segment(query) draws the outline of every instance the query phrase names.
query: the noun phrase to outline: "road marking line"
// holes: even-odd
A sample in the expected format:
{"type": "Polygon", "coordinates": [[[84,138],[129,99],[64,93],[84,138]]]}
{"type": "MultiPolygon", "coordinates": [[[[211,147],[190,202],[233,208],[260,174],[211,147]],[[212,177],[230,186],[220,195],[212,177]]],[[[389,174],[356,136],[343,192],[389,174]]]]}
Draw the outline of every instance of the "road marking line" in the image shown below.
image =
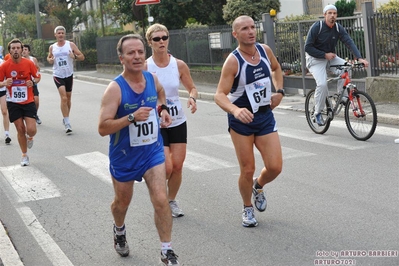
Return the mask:
{"type": "MultiPolygon", "coordinates": [[[[399,129],[390,127],[383,126],[377,123],[377,126],[374,134],[382,135],[387,136],[399,137],[399,129]]],[[[338,128],[346,129],[347,130],[346,122],[343,120],[334,119],[331,123],[331,127],[338,128]]],[[[302,115],[301,116],[297,116],[303,118],[306,120],[306,116],[302,115]]]]}
{"type": "MultiPolygon", "coordinates": [[[[56,195],[61,196],[54,184],[39,171],[31,166],[26,167],[16,166],[11,166],[9,167],[1,167],[0,171],[5,178],[0,178],[1,187],[13,206],[17,211],[20,217],[47,257],[53,265],[74,266],[71,262],[39,222],[38,220],[30,208],[25,205],[23,202],[31,200],[33,194],[35,200],[48,198],[49,194],[52,198],[56,195]],[[40,184],[43,186],[49,186],[50,190],[45,193],[38,192],[38,193],[22,193],[14,187],[17,184],[22,186],[21,189],[26,188],[26,184],[23,183],[22,180],[14,181],[19,178],[23,179],[21,172],[25,174],[33,174],[32,177],[36,178],[43,183],[40,184]],[[22,171],[19,169],[25,169],[22,171]]],[[[11,265],[17,265],[19,258],[15,261],[13,261],[11,265]]],[[[34,182],[30,185],[36,186],[41,182],[34,182]]],[[[28,178],[27,183],[31,182],[28,178]]]]}
{"type": "Polygon", "coordinates": [[[312,156],[316,155],[315,153],[311,153],[298,150],[290,148],[284,147],[282,147],[283,160],[295,158],[302,157],[312,156]]]}
{"type": "Polygon", "coordinates": [[[362,142],[357,141],[356,144],[353,144],[353,139],[348,137],[348,139],[344,139],[339,137],[319,135],[312,132],[305,131],[301,130],[295,130],[291,128],[285,128],[280,130],[278,135],[285,137],[301,140],[302,141],[306,141],[319,144],[324,145],[351,150],[358,150],[366,148],[370,148],[371,146],[375,147],[375,144],[362,142]],[[289,131],[291,133],[285,133],[289,131]]]}
{"type": "Polygon", "coordinates": [[[65,254],[38,221],[38,220],[34,214],[31,209],[26,206],[22,206],[17,208],[16,209],[20,216],[31,233],[37,242],[53,265],[73,266],[72,262],[68,258],[65,254]]]}
{"type": "Polygon", "coordinates": [[[109,160],[108,156],[100,152],[97,151],[88,153],[69,156],[66,156],[67,159],[84,169],[88,172],[94,176],[99,178],[103,182],[111,184],[112,182],[111,176],[109,170],[109,160]]]}
{"type": "Polygon", "coordinates": [[[219,169],[234,167],[238,165],[237,163],[233,163],[213,157],[201,154],[201,153],[194,152],[189,150],[187,150],[187,154],[186,159],[184,165],[184,167],[196,172],[204,172],[219,169]]]}
{"type": "Polygon", "coordinates": [[[0,265],[9,266],[23,266],[23,264],[18,254],[10,240],[2,224],[0,224],[0,261],[0,265]]]}
{"type": "MultiPolygon", "coordinates": [[[[204,141],[217,145],[229,148],[234,149],[234,146],[231,140],[230,135],[226,134],[220,134],[216,135],[208,136],[198,138],[204,141]]],[[[288,159],[307,156],[312,156],[317,154],[302,151],[290,148],[284,147],[282,147],[283,160],[284,159],[288,159]]],[[[258,150],[253,151],[257,156],[261,156],[258,150]]],[[[280,131],[279,130],[279,135],[281,135],[280,131]]]]}
{"type": "Polygon", "coordinates": [[[216,145],[234,149],[234,146],[231,139],[229,134],[217,134],[219,135],[214,135],[199,137],[197,138],[199,139],[206,142],[211,143],[216,145]]]}
{"type": "Polygon", "coordinates": [[[19,165],[12,165],[14,166],[2,167],[1,166],[0,170],[13,188],[19,196],[19,199],[24,202],[39,200],[43,199],[47,199],[61,196],[60,192],[53,182],[49,179],[40,171],[36,168],[31,166],[26,167],[22,167],[19,165]]]}

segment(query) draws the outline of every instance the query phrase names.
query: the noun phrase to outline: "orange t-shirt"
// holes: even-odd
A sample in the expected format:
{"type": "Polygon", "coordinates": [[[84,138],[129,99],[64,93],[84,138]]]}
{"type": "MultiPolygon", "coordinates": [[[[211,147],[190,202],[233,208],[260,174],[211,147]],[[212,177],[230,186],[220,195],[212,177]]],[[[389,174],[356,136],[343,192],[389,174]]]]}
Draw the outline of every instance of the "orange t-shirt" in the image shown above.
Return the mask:
{"type": "Polygon", "coordinates": [[[8,78],[12,78],[13,82],[11,86],[7,87],[10,98],[7,100],[18,104],[26,104],[34,102],[34,96],[33,87],[28,87],[26,84],[27,81],[31,80],[32,77],[36,78],[40,78],[37,68],[31,60],[22,57],[20,62],[16,63],[12,60],[8,60],[0,65],[0,80],[2,81],[8,78]]]}
{"type": "Polygon", "coordinates": [[[4,61],[6,61],[10,59],[11,57],[10,53],[7,53],[4,58],[4,61]]]}

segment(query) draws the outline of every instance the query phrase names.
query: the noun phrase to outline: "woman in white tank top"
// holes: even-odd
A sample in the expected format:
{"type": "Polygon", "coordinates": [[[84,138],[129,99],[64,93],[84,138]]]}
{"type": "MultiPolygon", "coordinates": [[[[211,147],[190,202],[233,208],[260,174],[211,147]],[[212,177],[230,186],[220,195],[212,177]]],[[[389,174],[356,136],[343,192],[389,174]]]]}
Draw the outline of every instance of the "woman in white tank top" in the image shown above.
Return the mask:
{"type": "Polygon", "coordinates": [[[198,94],[187,65],[184,61],[175,58],[168,53],[169,35],[169,31],[164,25],[158,24],[154,24],[147,29],[146,38],[148,43],[152,49],[152,56],[147,59],[146,66],[146,70],[156,74],[165,91],[166,99],[170,114],[172,118],[172,124],[167,128],[161,129],[164,143],[165,162],[166,170],[166,177],[168,181],[168,194],[172,215],[174,217],[180,217],[184,215],[183,211],[180,209],[175,200],[182,181],[182,170],[184,161],[186,156],[187,134],[186,118],[179,95],[180,80],[189,94],[187,102],[187,108],[191,108],[191,113],[195,113],[197,109],[196,101],[198,94]]]}

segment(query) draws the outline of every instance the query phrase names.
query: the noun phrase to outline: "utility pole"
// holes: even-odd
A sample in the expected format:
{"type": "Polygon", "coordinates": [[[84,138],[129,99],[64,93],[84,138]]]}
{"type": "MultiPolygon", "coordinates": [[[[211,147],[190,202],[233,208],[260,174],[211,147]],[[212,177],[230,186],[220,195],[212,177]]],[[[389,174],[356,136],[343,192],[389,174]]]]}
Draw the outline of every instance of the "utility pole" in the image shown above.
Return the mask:
{"type": "Polygon", "coordinates": [[[100,4],[101,21],[101,25],[102,37],[106,36],[105,35],[104,24],[104,20],[103,16],[104,18],[103,9],[103,0],[99,0],[100,4]]]}
{"type": "Polygon", "coordinates": [[[42,31],[40,18],[39,5],[39,0],[34,0],[35,10],[36,19],[37,33],[37,37],[38,39],[42,39],[42,31]]]}

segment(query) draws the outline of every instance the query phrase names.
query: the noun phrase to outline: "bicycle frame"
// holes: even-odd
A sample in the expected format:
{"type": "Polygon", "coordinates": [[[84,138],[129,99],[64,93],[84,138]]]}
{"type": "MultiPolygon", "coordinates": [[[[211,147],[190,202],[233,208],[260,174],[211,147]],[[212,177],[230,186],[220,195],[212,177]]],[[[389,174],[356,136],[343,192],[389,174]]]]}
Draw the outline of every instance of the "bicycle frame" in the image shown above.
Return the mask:
{"type": "Polygon", "coordinates": [[[305,102],[305,111],[306,119],[311,129],[317,134],[323,134],[329,129],[331,121],[333,120],[335,115],[338,115],[343,107],[345,123],[350,133],[355,139],[364,141],[370,138],[374,133],[377,123],[377,111],[374,103],[371,97],[365,92],[358,90],[356,85],[351,82],[351,71],[353,68],[363,66],[363,64],[356,64],[352,65],[347,63],[343,65],[330,65],[330,67],[335,67],[338,69],[344,71],[338,77],[332,78],[327,80],[328,84],[332,81],[337,80],[344,80],[342,87],[338,89],[338,92],[328,96],[326,100],[326,107],[321,113],[324,117],[324,123],[320,124],[316,123],[315,115],[315,103],[314,101],[315,89],[311,90],[307,96],[305,102]],[[348,97],[345,101],[346,96],[346,92],[348,97]]]}
{"type": "MultiPolygon", "coordinates": [[[[358,90],[355,84],[351,83],[351,78],[348,70],[353,68],[353,66],[351,65],[343,66],[341,65],[336,67],[343,68],[344,68],[344,73],[343,73],[337,77],[328,79],[327,82],[329,83],[333,81],[343,79],[345,80],[342,89],[339,90],[337,97],[335,100],[335,106],[331,101],[331,95],[327,98],[329,102],[332,107],[332,111],[330,117],[331,121],[333,119],[333,115],[338,115],[340,112],[343,106],[341,102],[344,96],[344,92],[347,91],[349,101],[350,101],[353,112],[356,117],[360,117],[365,114],[364,113],[358,98],[358,105],[360,108],[360,114],[357,113],[357,108],[353,105],[353,99],[354,101],[353,92],[358,90]]],[[[334,67],[336,66],[332,66],[330,67],[334,67]]]]}

